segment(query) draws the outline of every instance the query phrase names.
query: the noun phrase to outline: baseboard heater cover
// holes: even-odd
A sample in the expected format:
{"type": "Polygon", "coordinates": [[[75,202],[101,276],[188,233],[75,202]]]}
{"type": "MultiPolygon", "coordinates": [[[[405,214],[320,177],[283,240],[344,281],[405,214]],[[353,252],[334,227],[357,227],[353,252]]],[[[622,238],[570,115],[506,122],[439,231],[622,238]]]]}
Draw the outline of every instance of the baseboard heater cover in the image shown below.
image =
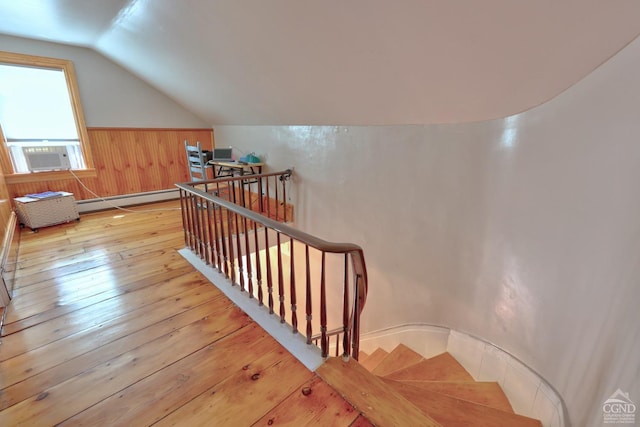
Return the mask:
{"type": "Polygon", "coordinates": [[[77,209],[81,213],[111,209],[115,206],[121,207],[149,203],[178,199],[180,196],[178,188],[165,190],[137,193],[103,198],[87,199],[77,201],[77,209]]]}

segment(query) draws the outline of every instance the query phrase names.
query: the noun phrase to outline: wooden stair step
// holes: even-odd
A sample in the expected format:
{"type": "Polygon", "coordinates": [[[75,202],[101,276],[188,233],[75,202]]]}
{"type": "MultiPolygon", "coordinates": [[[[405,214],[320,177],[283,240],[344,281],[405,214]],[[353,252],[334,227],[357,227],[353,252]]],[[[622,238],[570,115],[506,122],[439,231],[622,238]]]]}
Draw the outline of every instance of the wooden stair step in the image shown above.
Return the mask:
{"type": "Polygon", "coordinates": [[[474,381],[473,377],[464,368],[452,355],[446,352],[437,356],[424,360],[406,368],[394,372],[385,376],[387,378],[397,380],[432,381],[474,381]]]}
{"type": "Polygon", "coordinates": [[[381,426],[413,426],[432,427],[442,426],[431,418],[378,377],[372,374],[356,361],[352,359],[346,362],[339,358],[330,358],[315,371],[319,376],[339,393],[374,425],[381,426]]]}
{"type": "Polygon", "coordinates": [[[377,348],[373,353],[367,357],[364,361],[360,362],[362,366],[366,368],[368,371],[372,371],[388,354],[388,352],[381,348],[377,348]]]}
{"type": "Polygon", "coordinates": [[[401,382],[383,379],[386,385],[395,390],[436,421],[447,427],[463,427],[472,426],[495,427],[542,427],[541,421],[535,419],[500,410],[427,390],[401,382]]]}
{"type": "Polygon", "coordinates": [[[403,344],[400,344],[386,356],[371,372],[379,376],[384,376],[396,371],[406,368],[419,362],[425,360],[423,356],[403,344]]]}
{"type": "MultiPolygon", "coordinates": [[[[454,382],[432,381],[417,381],[403,380],[401,382],[421,389],[446,395],[456,398],[487,406],[507,412],[514,413],[513,409],[507,397],[501,387],[497,382],[454,382]]],[[[397,381],[388,379],[385,381],[397,381]]]]}
{"type": "MultiPolygon", "coordinates": [[[[362,351],[359,351],[358,356],[358,361],[362,364],[369,356],[366,352],[362,351]]],[[[1,311],[0,313],[1,315],[1,311]]]]}

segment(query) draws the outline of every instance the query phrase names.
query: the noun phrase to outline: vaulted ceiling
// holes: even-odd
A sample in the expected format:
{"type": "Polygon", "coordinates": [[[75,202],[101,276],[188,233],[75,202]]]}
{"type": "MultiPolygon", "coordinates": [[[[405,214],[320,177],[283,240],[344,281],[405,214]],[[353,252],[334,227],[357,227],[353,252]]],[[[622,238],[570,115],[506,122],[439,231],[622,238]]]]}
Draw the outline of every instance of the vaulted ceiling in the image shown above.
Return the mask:
{"type": "Polygon", "coordinates": [[[545,0],[525,1],[503,0],[464,1],[430,0],[110,0],[24,0],[0,2],[0,33],[92,48],[128,69],[212,124],[414,124],[474,121],[503,117],[532,108],[563,92],[621,49],[640,34],[640,2],[636,0],[545,0]]]}

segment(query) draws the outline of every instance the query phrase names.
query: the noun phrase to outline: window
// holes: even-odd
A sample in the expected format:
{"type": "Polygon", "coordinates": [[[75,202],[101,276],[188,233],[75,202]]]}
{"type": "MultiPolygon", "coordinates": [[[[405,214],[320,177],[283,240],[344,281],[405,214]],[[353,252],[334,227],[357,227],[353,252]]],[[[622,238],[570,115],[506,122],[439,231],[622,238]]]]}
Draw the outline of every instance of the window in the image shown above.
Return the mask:
{"type": "Polygon", "coordinates": [[[18,174],[34,171],[72,168],[78,170],[86,169],[91,163],[87,134],[71,61],[0,52],[0,126],[3,143],[1,160],[4,172],[18,174]],[[54,160],[63,155],[65,162],[56,168],[54,160]]]}

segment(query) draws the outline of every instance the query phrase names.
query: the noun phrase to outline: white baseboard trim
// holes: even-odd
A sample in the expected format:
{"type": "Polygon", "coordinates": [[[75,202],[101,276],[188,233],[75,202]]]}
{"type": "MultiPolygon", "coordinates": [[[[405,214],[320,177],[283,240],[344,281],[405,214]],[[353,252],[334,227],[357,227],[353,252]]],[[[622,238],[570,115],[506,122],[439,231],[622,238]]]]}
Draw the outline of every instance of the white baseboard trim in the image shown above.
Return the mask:
{"type": "Polygon", "coordinates": [[[427,358],[448,351],[472,376],[477,381],[494,381],[499,383],[510,401],[515,412],[521,415],[539,419],[544,427],[565,427],[566,414],[564,401],[551,385],[533,370],[509,353],[486,341],[442,326],[416,323],[399,325],[361,335],[360,349],[368,354],[379,347],[389,352],[399,344],[403,344],[427,358]]]}
{"type": "Polygon", "coordinates": [[[79,213],[83,213],[111,209],[115,207],[122,207],[162,201],[178,199],[180,196],[178,188],[150,192],[138,193],[102,198],[88,199],[77,201],[77,208],[79,213]]]}
{"type": "Polygon", "coordinates": [[[184,258],[206,277],[215,286],[219,289],[233,302],[291,353],[308,369],[314,372],[324,361],[319,348],[314,345],[307,345],[305,337],[298,333],[293,333],[290,325],[281,323],[277,317],[269,313],[267,307],[259,305],[255,298],[248,298],[247,292],[241,292],[239,286],[232,286],[228,279],[202,260],[189,249],[185,248],[178,251],[184,258]]]}

